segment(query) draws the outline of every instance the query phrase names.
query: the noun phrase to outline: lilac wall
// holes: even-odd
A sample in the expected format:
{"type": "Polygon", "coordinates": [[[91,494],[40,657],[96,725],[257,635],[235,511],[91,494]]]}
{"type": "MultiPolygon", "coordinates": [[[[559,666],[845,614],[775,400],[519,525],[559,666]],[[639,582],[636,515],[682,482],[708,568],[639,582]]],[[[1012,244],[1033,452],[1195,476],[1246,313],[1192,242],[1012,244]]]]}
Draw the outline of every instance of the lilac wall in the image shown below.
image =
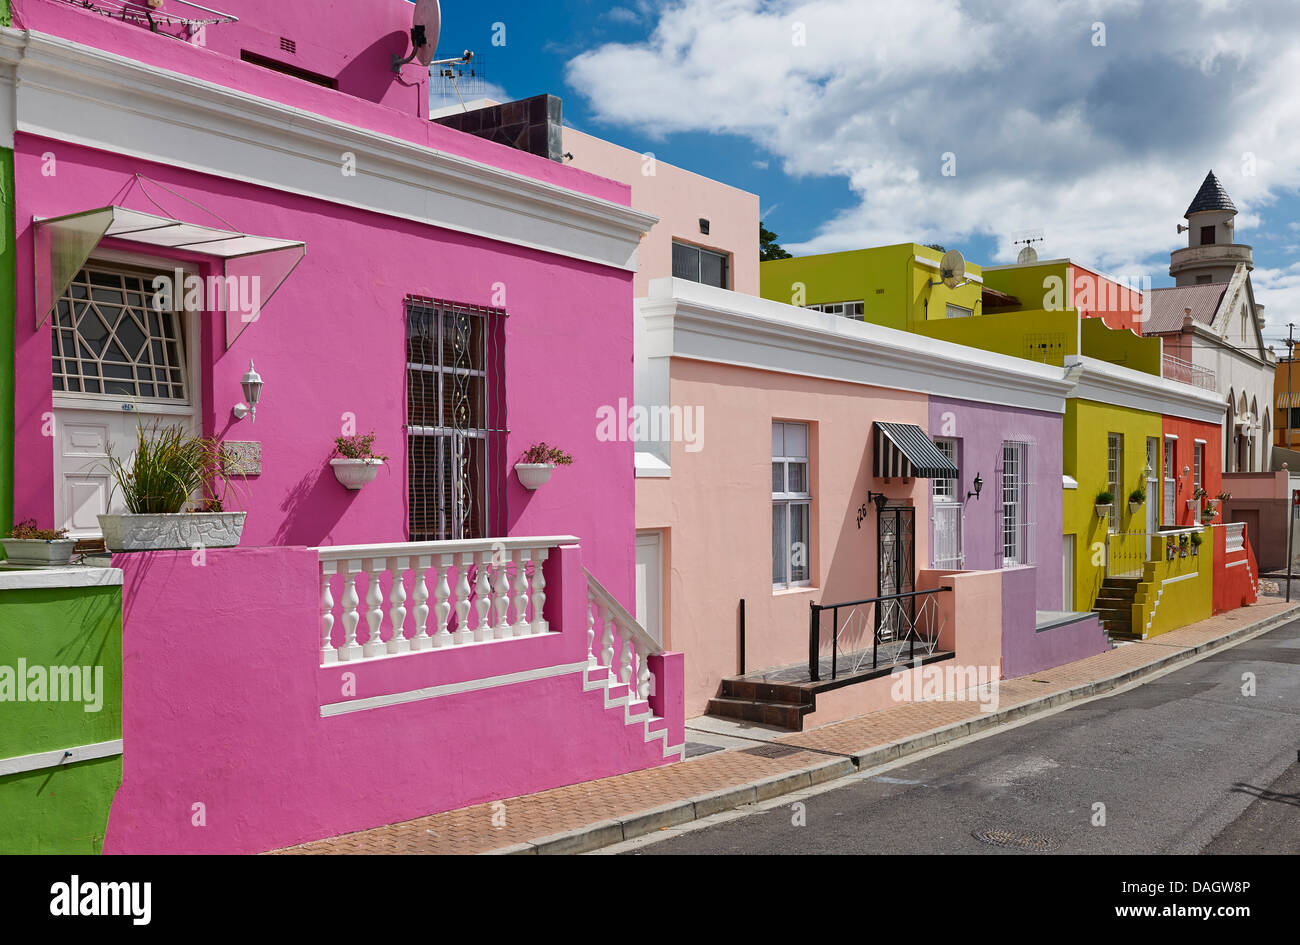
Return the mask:
{"type": "Polygon", "coordinates": [[[1101,629],[1096,613],[1075,622],[1039,630],[1035,626],[1035,606],[1036,582],[1043,577],[1044,568],[1023,567],[1004,570],[1002,574],[1002,678],[1015,678],[1111,650],[1110,640],[1101,629]]]}
{"type": "MultiPolygon", "coordinates": [[[[317,555],[300,547],[208,551],[205,567],[194,567],[189,551],[115,555],[114,566],[124,569],[123,776],[109,818],[105,853],[256,852],[665,763],[661,739],[647,742],[643,723],[625,724],[623,707],[605,709],[601,690],[583,691],[581,668],[586,663],[586,586],[581,548],[557,548],[547,562],[546,616],[553,632],[540,636],[319,667],[317,555]],[[526,681],[322,718],[321,705],[554,667],[563,672],[526,681]],[[195,804],[202,804],[203,825],[197,825],[195,804]],[[356,690],[344,689],[351,673],[356,690]]],[[[667,654],[652,662],[658,701],[674,745],[679,745],[683,729],[680,654],[667,654]]]]}
{"type": "Polygon", "coordinates": [[[967,570],[990,570],[1002,567],[1000,505],[996,494],[999,487],[1003,441],[1014,440],[1030,442],[1030,465],[1033,472],[1030,499],[1034,514],[1036,551],[1035,558],[1039,573],[1035,599],[1039,609],[1058,609],[1062,602],[1061,544],[1062,540],[1062,415],[959,400],[931,397],[929,433],[934,437],[953,437],[959,441],[960,496],[965,500],[964,551],[967,570]],[[984,482],[981,498],[964,499],[978,474],[984,482]]]}
{"type": "MultiPolygon", "coordinates": [[[[43,435],[43,416],[51,409],[50,324],[34,331],[32,216],[51,217],[115,203],[157,213],[132,177],[138,171],[249,232],[306,240],[307,256],[262,313],[228,351],[220,337],[225,320],[205,314],[203,424],[206,433],[262,442],[264,474],[248,481],[238,506],[249,510],[244,544],[334,544],[405,540],[404,299],[407,293],[490,306],[498,282],[506,291],[505,390],[510,431],[506,453],[509,468],[526,445],[541,439],[565,446],[576,459],[536,493],[523,490],[508,467],[503,487],[510,535],[579,535],[592,571],[626,605],[632,604],[634,511],[633,444],[597,442],[595,417],[598,406],[632,398],[632,273],[229,181],[20,134],[15,149],[18,273],[16,343],[16,511],[44,522],[52,516],[52,439],[43,435]],[[327,462],[346,413],[355,414],[358,431],[376,430],[378,448],[394,457],[389,468],[361,492],[348,492],[335,481],[327,462]],[[266,383],[255,424],[233,423],[230,409],[241,397],[239,380],[252,358],[266,383]],[[42,176],[41,155],[50,150],[58,156],[58,177],[42,176]]],[[[193,205],[155,188],[154,195],[178,219],[209,222],[193,205]]]]}

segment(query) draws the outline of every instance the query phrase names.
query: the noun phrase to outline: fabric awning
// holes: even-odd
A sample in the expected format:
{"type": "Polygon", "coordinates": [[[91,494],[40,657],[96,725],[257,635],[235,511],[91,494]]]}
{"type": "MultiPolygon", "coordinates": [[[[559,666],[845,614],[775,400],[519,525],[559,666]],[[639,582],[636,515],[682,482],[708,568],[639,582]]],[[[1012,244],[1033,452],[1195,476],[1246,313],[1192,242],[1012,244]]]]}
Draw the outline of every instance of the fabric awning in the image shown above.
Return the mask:
{"type": "Polygon", "coordinates": [[[38,328],[49,318],[60,298],[102,239],[116,239],[166,250],[178,250],[222,259],[223,276],[215,287],[226,317],[227,347],[231,346],[247,326],[258,319],[262,309],[305,256],[305,242],[273,238],[195,224],[117,206],[109,206],[54,218],[35,218],[36,320],[38,328]],[[226,290],[231,286],[240,287],[242,281],[249,288],[239,288],[240,302],[232,308],[226,290]]]}
{"type": "Polygon", "coordinates": [[[880,422],[874,422],[874,475],[878,478],[955,478],[959,471],[945,455],[939,451],[927,433],[915,424],[880,422]]]}
{"type": "Polygon", "coordinates": [[[1279,394],[1277,398],[1277,409],[1291,409],[1300,408],[1300,391],[1294,391],[1289,394],[1285,392],[1279,394]]]}

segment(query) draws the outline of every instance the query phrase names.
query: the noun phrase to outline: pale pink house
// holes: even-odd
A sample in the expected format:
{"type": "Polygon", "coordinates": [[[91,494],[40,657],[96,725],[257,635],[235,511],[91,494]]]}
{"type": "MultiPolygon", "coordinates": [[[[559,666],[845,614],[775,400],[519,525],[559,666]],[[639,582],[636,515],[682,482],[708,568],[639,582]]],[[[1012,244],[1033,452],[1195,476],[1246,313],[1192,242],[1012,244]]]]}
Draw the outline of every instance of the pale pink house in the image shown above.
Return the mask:
{"type": "Polygon", "coordinates": [[[655,217],[636,208],[628,186],[429,123],[424,70],[390,65],[409,51],[410,3],[395,0],[353,5],[227,0],[219,17],[177,0],[161,5],[158,31],[61,0],[17,0],[0,48],[2,146],[13,148],[16,284],[14,513],[91,538],[114,501],[102,463],[107,450],[125,451],[139,421],[181,424],[240,446],[248,464],[233,504],[249,514],[239,549],[115,555],[125,578],[124,778],[108,828],[108,850],[259,850],[674,759],[681,751],[680,656],[665,652],[626,615],[634,600],[634,444],[597,437],[597,411],[632,396],[633,302],[638,245],[655,217]],[[372,430],[389,463],[362,491],[344,489],[328,465],[335,436],[372,430]],[[523,488],[512,468],[523,448],[544,439],[576,458],[536,492],[523,488]],[[168,307],[157,304],[158,281],[180,273],[239,293],[168,307]],[[254,419],[233,413],[250,360],[265,383],[254,419]],[[221,814],[194,830],[189,805],[202,799],[221,814]],[[285,784],[294,784],[293,805],[267,804],[285,784]]]}

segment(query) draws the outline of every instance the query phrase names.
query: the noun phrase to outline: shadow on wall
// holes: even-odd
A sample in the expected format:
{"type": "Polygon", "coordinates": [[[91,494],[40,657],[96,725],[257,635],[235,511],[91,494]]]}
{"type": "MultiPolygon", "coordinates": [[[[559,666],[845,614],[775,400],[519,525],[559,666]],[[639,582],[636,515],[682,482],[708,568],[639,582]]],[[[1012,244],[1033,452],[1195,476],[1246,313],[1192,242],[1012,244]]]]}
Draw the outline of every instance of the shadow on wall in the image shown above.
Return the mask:
{"type": "MultiPolygon", "coordinates": [[[[864,443],[862,455],[849,497],[848,504],[839,523],[835,548],[825,570],[826,577],[819,600],[824,603],[831,603],[868,598],[877,594],[876,555],[878,515],[875,505],[867,502],[867,515],[858,524],[856,502],[865,503],[868,490],[872,487],[872,473],[870,463],[870,439],[864,443]]],[[[828,528],[835,524],[827,520],[828,528]]]]}
{"type": "Polygon", "coordinates": [[[395,31],[382,37],[360,52],[335,77],[340,91],[374,102],[381,101],[390,86],[395,83],[408,84],[392,71],[392,58],[395,54],[403,59],[411,52],[409,35],[399,31],[395,31]]]}
{"type": "Polygon", "coordinates": [[[362,493],[345,490],[340,487],[328,463],[323,463],[308,472],[291,488],[279,506],[284,515],[271,544],[315,547],[322,544],[343,515],[353,499],[362,493]]]}

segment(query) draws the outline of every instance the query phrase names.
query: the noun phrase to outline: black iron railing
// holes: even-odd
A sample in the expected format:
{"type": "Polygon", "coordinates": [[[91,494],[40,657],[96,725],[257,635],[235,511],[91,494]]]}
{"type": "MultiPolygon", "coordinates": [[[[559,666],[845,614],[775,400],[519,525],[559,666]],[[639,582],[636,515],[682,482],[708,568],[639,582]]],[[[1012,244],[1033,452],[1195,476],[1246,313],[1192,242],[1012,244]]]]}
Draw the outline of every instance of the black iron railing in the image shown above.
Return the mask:
{"type": "Polygon", "coordinates": [[[809,674],[812,682],[821,682],[823,644],[821,643],[823,614],[831,612],[830,655],[830,679],[839,678],[843,654],[847,674],[862,671],[869,651],[872,670],[878,668],[883,647],[886,665],[897,662],[906,650],[908,661],[915,660],[918,643],[926,656],[932,652],[937,641],[942,620],[935,595],[951,591],[951,587],[946,586],[928,590],[912,591],[832,604],[810,603],[809,642],[809,674]],[[841,610],[848,610],[846,618],[841,620],[841,610]],[[870,644],[866,645],[869,624],[870,644]]]}

